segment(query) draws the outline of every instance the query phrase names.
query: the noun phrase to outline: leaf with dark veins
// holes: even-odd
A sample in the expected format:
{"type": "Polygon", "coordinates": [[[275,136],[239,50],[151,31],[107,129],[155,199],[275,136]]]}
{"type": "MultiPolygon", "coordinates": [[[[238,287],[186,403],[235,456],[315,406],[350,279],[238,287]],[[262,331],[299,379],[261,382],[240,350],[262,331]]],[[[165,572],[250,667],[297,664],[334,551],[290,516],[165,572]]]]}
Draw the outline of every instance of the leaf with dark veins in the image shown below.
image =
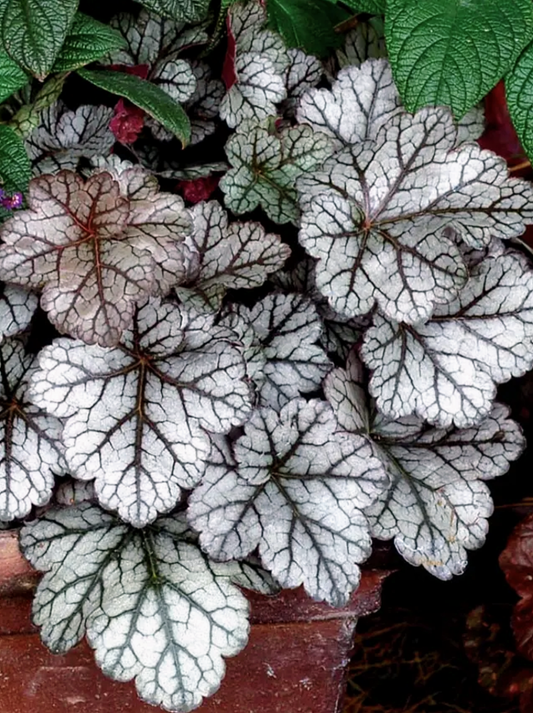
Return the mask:
{"type": "Polygon", "coordinates": [[[495,239],[508,239],[518,236],[533,219],[533,190],[528,182],[509,178],[504,160],[472,143],[457,145],[459,135],[451,113],[445,109],[425,109],[412,116],[402,112],[391,117],[384,108],[390,93],[388,81],[374,80],[377,68],[390,73],[385,62],[373,60],[366,63],[359,69],[342,70],[332,92],[320,90],[305,95],[299,117],[338,139],[339,151],[313,174],[307,173],[297,181],[303,213],[299,240],[306,251],[318,261],[316,272],[317,286],[335,311],[348,317],[364,315],[376,304],[390,319],[415,324],[427,320],[437,306],[451,301],[466,282],[467,270],[458,246],[461,241],[474,248],[482,248],[495,239]],[[355,72],[369,73],[374,81],[369,85],[357,84],[355,72]]]}
{"type": "Polygon", "coordinates": [[[11,520],[26,516],[32,507],[46,504],[51,497],[54,484],[54,476],[64,474],[65,470],[61,440],[62,423],[28,401],[28,382],[35,368],[34,357],[25,354],[24,344],[19,339],[8,339],[0,345],[0,520],[11,520]]]}
{"type": "Polygon", "coordinates": [[[362,351],[363,360],[372,372],[370,391],[375,398],[378,408],[388,417],[394,419],[414,414],[438,426],[447,427],[453,423],[460,428],[476,424],[489,413],[496,393],[496,385],[522,375],[533,367],[533,273],[523,257],[513,252],[493,257],[489,256],[472,268],[469,281],[453,302],[438,307],[432,319],[425,324],[413,325],[399,324],[377,313],[374,319],[374,326],[367,331],[362,351]]]}
{"type": "Polygon", "coordinates": [[[121,193],[120,185],[107,173],[95,174],[85,182],[76,174],[66,171],[55,176],[45,175],[33,180],[30,185],[29,200],[30,208],[17,213],[3,225],[1,233],[3,244],[0,248],[0,279],[34,289],[42,289],[41,305],[59,331],[79,337],[88,343],[97,343],[109,346],[117,343],[123,330],[130,326],[136,304],[143,301],[150,295],[165,293],[185,275],[189,252],[183,242],[191,224],[182,200],[178,196],[146,190],[140,199],[131,201],[121,193]]]}
{"type": "Polygon", "coordinates": [[[232,4],[228,14],[228,22],[236,53],[233,63],[232,71],[236,80],[227,92],[220,106],[220,116],[232,128],[239,126],[245,119],[252,119],[258,124],[276,113],[276,105],[286,98],[285,76],[289,65],[289,60],[284,43],[278,34],[264,28],[267,19],[265,7],[259,0],[253,0],[249,2],[237,2],[232,4]]]}
{"type": "Polygon", "coordinates": [[[8,337],[16,335],[26,330],[30,324],[38,305],[38,298],[35,294],[11,285],[4,285],[0,284],[0,341],[8,337]]]}
{"type": "Polygon", "coordinates": [[[483,481],[502,475],[524,450],[525,442],[520,427],[509,418],[508,408],[495,403],[489,415],[477,425],[467,429],[429,427],[413,415],[393,422],[378,414],[366,397],[366,381],[357,355],[352,350],[345,370],[336,368],[325,380],[324,391],[342,428],[364,437],[371,446],[390,482],[390,487],[365,511],[370,520],[372,535],[380,539],[394,539],[397,550],[411,564],[424,567],[435,576],[445,580],[463,572],[467,564],[467,551],[483,546],[488,527],[487,518],[492,514],[493,505],[489,490],[483,481]]]}
{"type": "Polygon", "coordinates": [[[248,563],[212,563],[196,545],[181,515],[160,520],[144,530],[136,530],[90,503],[82,503],[76,507],[51,510],[43,517],[24,527],[21,533],[21,545],[25,555],[36,568],[45,573],[38,586],[33,606],[33,620],[40,626],[43,640],[54,653],[64,652],[79,642],[85,633],[95,652],[96,661],[106,675],[118,681],[135,680],[139,697],[153,705],[176,711],[190,711],[216,690],[225,672],[224,657],[235,655],[246,645],[249,629],[247,600],[236,585],[257,587],[262,591],[272,591],[266,579],[248,563]]]}
{"type": "Polygon", "coordinates": [[[183,288],[191,290],[206,310],[216,311],[220,308],[221,302],[228,289],[251,289],[262,285],[270,273],[282,268],[290,253],[289,247],[281,242],[279,236],[265,232],[261,224],[254,222],[241,223],[237,222],[230,223],[227,214],[217,201],[199,202],[191,211],[193,219],[193,229],[191,241],[198,256],[197,262],[191,262],[191,272],[181,287],[177,288],[178,298],[184,296],[183,288]]]}
{"type": "Polygon", "coordinates": [[[318,389],[332,365],[323,348],[317,343],[322,334],[322,325],[313,302],[307,297],[295,294],[289,295],[274,294],[263,298],[251,309],[234,305],[231,310],[253,329],[254,338],[253,342],[245,353],[245,357],[257,363],[259,353],[263,362],[262,369],[254,370],[254,380],[258,389],[261,404],[279,410],[294,398],[318,389]]]}
{"type": "Polygon", "coordinates": [[[213,317],[191,315],[176,306],[151,301],[137,311],[131,331],[126,331],[119,345],[112,349],[83,344],[79,341],[59,339],[43,349],[39,358],[40,368],[32,379],[31,399],[50,413],[66,419],[63,437],[67,462],[72,475],[82,480],[95,480],[96,493],[103,506],[118,511],[122,518],[140,528],[176,505],[184,490],[194,487],[203,474],[210,443],[205,432],[226,433],[246,420],[251,410],[251,390],[245,380],[245,365],[233,333],[212,324],[213,317]]]}
{"type": "Polygon", "coordinates": [[[277,223],[298,223],[300,214],[296,186],[297,179],[318,169],[333,152],[332,141],[325,135],[304,126],[285,129],[277,133],[270,132],[266,128],[246,121],[226,144],[226,154],[232,167],[221,180],[220,187],[225,194],[225,204],[233,213],[240,214],[250,212],[260,205],[269,218],[277,223]]]}
{"type": "Polygon", "coordinates": [[[233,446],[233,456],[223,438],[214,441],[209,464],[201,484],[193,493],[189,501],[188,516],[191,525],[200,532],[200,543],[211,556],[223,560],[244,557],[258,546],[262,563],[284,587],[296,587],[302,584],[311,596],[337,606],[344,604],[359,583],[360,573],[357,564],[369,556],[371,544],[363,510],[374,502],[386,484],[380,465],[371,452],[370,446],[359,436],[337,434],[338,425],[328,404],[317,400],[306,402],[296,398],[278,413],[271,409],[259,409],[245,425],[243,434],[233,446]]]}
{"type": "Polygon", "coordinates": [[[108,126],[113,115],[113,109],[104,106],[82,105],[74,111],[68,110],[63,102],[57,102],[42,112],[40,124],[26,140],[25,144],[37,174],[54,173],[62,169],[76,169],[81,157],[90,158],[99,155],[108,155],[116,139],[108,126]]]}
{"type": "Polygon", "coordinates": [[[380,129],[401,112],[401,104],[388,62],[383,59],[374,59],[364,62],[360,67],[350,66],[340,71],[332,89],[311,89],[302,96],[297,112],[297,118],[300,123],[308,124],[316,131],[322,132],[337,140],[340,147],[344,145],[354,146],[366,140],[375,139],[380,129]]]}

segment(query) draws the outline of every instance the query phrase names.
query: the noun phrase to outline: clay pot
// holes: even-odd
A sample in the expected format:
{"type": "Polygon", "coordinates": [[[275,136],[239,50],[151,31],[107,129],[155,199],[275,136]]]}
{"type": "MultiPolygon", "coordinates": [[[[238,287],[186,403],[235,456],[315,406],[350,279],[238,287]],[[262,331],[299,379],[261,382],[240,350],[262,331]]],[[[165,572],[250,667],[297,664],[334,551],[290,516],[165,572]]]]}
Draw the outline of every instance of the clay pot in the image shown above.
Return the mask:
{"type": "MultiPolygon", "coordinates": [[[[227,674],[218,692],[197,709],[199,713],[337,713],[341,710],[345,673],[349,661],[357,618],[379,609],[381,584],[387,573],[379,571],[364,572],[362,584],[346,608],[336,609],[310,600],[301,589],[285,591],[276,597],[267,597],[254,593],[247,593],[251,606],[251,632],[248,647],[237,656],[227,660],[227,674]]],[[[95,665],[92,652],[85,642],[63,655],[54,655],[44,647],[30,618],[32,595],[39,577],[19,553],[16,532],[0,532],[0,712],[8,713],[154,713],[157,709],[138,700],[133,683],[118,683],[107,679],[95,665]]]]}

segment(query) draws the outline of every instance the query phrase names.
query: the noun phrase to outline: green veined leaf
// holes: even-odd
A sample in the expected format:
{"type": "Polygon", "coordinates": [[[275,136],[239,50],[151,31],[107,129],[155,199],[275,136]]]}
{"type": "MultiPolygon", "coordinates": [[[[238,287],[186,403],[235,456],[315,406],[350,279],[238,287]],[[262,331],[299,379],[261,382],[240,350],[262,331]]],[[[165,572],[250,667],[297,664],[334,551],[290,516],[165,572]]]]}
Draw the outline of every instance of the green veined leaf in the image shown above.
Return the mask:
{"type": "Polygon", "coordinates": [[[25,556],[45,574],[34,602],[33,617],[40,624],[43,641],[53,652],[64,652],[79,642],[85,633],[95,652],[97,662],[106,675],[121,681],[135,679],[139,697],[155,706],[160,705],[167,711],[191,711],[217,689],[224,674],[224,657],[234,655],[245,646],[248,636],[248,602],[236,585],[272,594],[276,587],[270,577],[254,562],[217,563],[209,560],[198,547],[182,515],[162,519],[147,530],[131,528],[87,501],[77,506],[49,510],[45,517],[25,528],[22,536],[25,556]]]}
{"type": "Polygon", "coordinates": [[[190,140],[190,122],[183,108],[163,90],[151,83],[138,77],[124,73],[111,71],[79,69],[78,73],[85,79],[100,88],[126,98],[145,111],[179,139],[184,147],[190,140]]]}
{"type": "Polygon", "coordinates": [[[195,22],[205,18],[209,5],[209,0],[139,0],[143,6],[156,13],[164,17],[168,17],[175,20],[183,22],[195,22]]]}
{"type": "Polygon", "coordinates": [[[5,190],[11,193],[17,191],[23,192],[27,190],[28,184],[31,177],[31,164],[22,140],[18,134],[11,128],[5,125],[0,125],[0,174],[5,190]]]}
{"type": "Polygon", "coordinates": [[[484,96],[511,67],[524,47],[531,38],[533,25],[533,6],[530,0],[508,0],[504,3],[498,0],[425,0],[388,0],[386,23],[386,40],[395,80],[407,110],[412,112],[425,105],[450,105],[456,117],[460,117],[484,96]]]}
{"type": "Polygon", "coordinates": [[[49,73],[68,33],[78,6],[78,0],[0,0],[0,38],[4,48],[11,58],[38,77],[43,78],[49,73]]]}
{"type": "Polygon", "coordinates": [[[28,136],[38,127],[41,120],[42,112],[52,106],[58,99],[62,91],[67,74],[59,74],[50,78],[43,86],[37,95],[33,103],[24,105],[15,115],[10,122],[10,126],[21,136],[24,138],[28,136]]]}
{"type": "Polygon", "coordinates": [[[385,15],[387,4],[386,0],[342,0],[343,4],[346,5],[356,12],[380,15],[385,15]]]}
{"type": "Polygon", "coordinates": [[[25,86],[29,80],[27,73],[23,70],[4,52],[0,52],[0,102],[2,102],[14,93],[25,86]]]}
{"type": "Polygon", "coordinates": [[[62,72],[71,71],[90,63],[113,51],[120,49],[127,44],[121,34],[109,26],[81,13],[77,13],[72,26],[53,68],[53,72],[62,72]]]}
{"type": "Polygon", "coordinates": [[[533,158],[533,42],[524,51],[511,71],[507,76],[505,81],[506,87],[507,101],[512,120],[522,144],[530,159],[533,158]]]}
{"type": "Polygon", "coordinates": [[[290,47],[297,47],[319,56],[325,56],[329,49],[342,44],[342,36],[336,33],[333,27],[349,17],[348,13],[330,2],[323,0],[268,0],[267,7],[270,28],[280,33],[290,47]]]}

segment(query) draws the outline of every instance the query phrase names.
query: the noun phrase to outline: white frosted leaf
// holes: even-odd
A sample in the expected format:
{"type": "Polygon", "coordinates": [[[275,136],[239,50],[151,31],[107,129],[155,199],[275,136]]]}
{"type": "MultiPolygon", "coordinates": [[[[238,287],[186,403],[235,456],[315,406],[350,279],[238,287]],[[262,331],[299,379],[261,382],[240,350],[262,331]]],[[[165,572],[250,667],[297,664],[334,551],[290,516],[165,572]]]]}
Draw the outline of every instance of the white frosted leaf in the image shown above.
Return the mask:
{"type": "Polygon", "coordinates": [[[358,67],[367,60],[372,58],[376,59],[386,57],[386,49],[384,33],[382,23],[377,22],[375,18],[372,22],[358,22],[356,27],[348,32],[346,36],[343,48],[336,51],[337,60],[341,69],[351,66],[358,67]]]}
{"type": "Polygon", "coordinates": [[[267,14],[264,4],[258,0],[252,0],[248,2],[240,2],[232,4],[228,15],[231,32],[235,41],[237,54],[250,53],[264,56],[270,60],[278,73],[285,72],[289,64],[289,60],[286,47],[280,35],[265,28],[267,20],[267,14]]]}
{"type": "MultiPolygon", "coordinates": [[[[423,109],[414,116],[402,113],[390,118],[373,139],[363,142],[354,135],[364,123],[364,116],[356,123],[351,120],[359,110],[348,106],[355,98],[379,113],[380,84],[374,86],[374,93],[365,94],[363,83],[358,95],[356,84],[349,93],[343,85],[350,77],[349,72],[367,72],[378,67],[389,68],[385,62],[369,61],[359,69],[343,70],[331,93],[320,89],[316,95],[328,111],[333,111],[339,122],[337,133],[345,142],[354,141],[325,162],[321,168],[298,179],[301,206],[304,212],[301,223],[300,242],[310,255],[319,261],[316,270],[317,286],[336,312],[351,317],[366,314],[377,303],[382,312],[395,321],[414,323],[428,320],[436,306],[451,301],[465,282],[467,271],[459,247],[462,242],[472,248],[483,248],[495,239],[507,239],[518,236],[533,219],[533,191],[527,182],[509,178],[505,161],[471,142],[457,147],[457,130],[450,112],[441,108],[423,109]],[[332,103],[331,95],[337,92],[337,100],[332,103]]],[[[314,120],[315,127],[327,130],[327,126],[314,120]]]]}
{"type": "MultiPolygon", "coordinates": [[[[277,235],[266,233],[260,223],[229,223],[227,214],[217,201],[199,202],[192,210],[193,222],[193,230],[191,238],[195,251],[199,256],[197,264],[183,286],[195,292],[209,310],[216,311],[220,307],[221,301],[228,289],[250,289],[258,287],[264,283],[269,274],[281,268],[290,254],[290,250],[277,235]]],[[[181,293],[181,288],[177,288],[178,297],[181,293]]]]}
{"type": "Polygon", "coordinates": [[[67,110],[64,104],[58,102],[42,112],[40,126],[34,130],[26,140],[26,147],[37,175],[46,172],[56,172],[62,168],[75,169],[81,157],[90,158],[95,156],[108,154],[115,141],[115,137],[109,129],[109,123],[113,115],[113,109],[103,106],[83,105],[74,111],[67,110]]]}
{"type": "Polygon", "coordinates": [[[114,53],[110,58],[111,64],[140,65],[146,65],[155,66],[158,61],[166,57],[174,51],[179,41],[178,38],[181,33],[182,25],[170,20],[150,13],[143,8],[137,16],[127,13],[122,13],[112,18],[110,25],[120,32],[126,42],[126,47],[114,53]]]}
{"type": "Polygon", "coordinates": [[[297,116],[299,122],[311,125],[315,130],[323,132],[338,140],[340,144],[355,145],[368,139],[375,139],[379,130],[401,111],[400,99],[393,80],[389,64],[385,59],[367,61],[360,67],[353,66],[341,70],[331,90],[323,89],[312,89],[305,93],[300,101],[297,116]]]}
{"type": "Polygon", "coordinates": [[[175,711],[190,711],[216,690],[225,672],[224,657],[235,655],[245,646],[248,636],[248,603],[233,581],[249,586],[260,579],[247,564],[210,562],[188,535],[180,516],[161,520],[145,530],[135,530],[92,504],[84,503],[76,507],[52,510],[42,518],[24,527],[21,533],[21,545],[27,558],[45,574],[38,586],[33,607],[34,621],[40,626],[42,639],[53,652],[63,652],[75,645],[85,634],[95,653],[96,661],[106,675],[121,682],[135,679],[138,695],[152,705],[175,711]]]}
{"type": "Polygon", "coordinates": [[[245,53],[237,56],[235,63],[235,69],[237,77],[237,83],[232,86],[225,95],[220,105],[220,116],[231,128],[235,128],[247,119],[253,119],[256,123],[260,123],[272,115],[276,115],[276,105],[286,98],[286,89],[283,76],[277,72],[271,60],[266,56],[250,53],[245,53]]]}
{"type": "Polygon", "coordinates": [[[5,280],[28,288],[42,289],[41,305],[58,330],[78,337],[89,343],[116,345],[123,330],[130,325],[136,304],[145,300],[147,296],[165,293],[185,276],[191,251],[183,241],[190,229],[190,217],[180,197],[158,192],[153,187],[154,179],[134,169],[121,175],[120,184],[107,172],[93,175],[85,182],[76,174],[64,171],[55,176],[47,175],[31,180],[29,194],[29,209],[18,212],[1,227],[0,273],[5,280]]]}
{"type": "Polygon", "coordinates": [[[378,225],[367,228],[361,207],[352,200],[330,191],[314,198],[309,209],[303,213],[299,241],[311,256],[318,259],[316,267],[316,282],[319,292],[328,299],[334,311],[346,317],[357,317],[367,314],[376,303],[385,314],[406,322],[417,322],[429,318],[436,304],[449,301],[465,283],[467,272],[458,246],[440,231],[420,225],[403,232],[392,222],[388,234],[378,225]]]}
{"type": "Polygon", "coordinates": [[[266,21],[266,9],[258,0],[252,2],[232,4],[228,14],[229,28],[235,44],[235,56],[232,68],[236,77],[236,81],[227,92],[220,105],[220,116],[232,128],[239,126],[245,119],[252,119],[258,124],[276,113],[276,105],[286,98],[285,76],[289,65],[289,58],[284,44],[280,36],[273,32],[264,28],[266,21]]]}
{"type": "Polygon", "coordinates": [[[370,390],[382,412],[393,420],[414,413],[434,424],[446,427],[454,423],[458,428],[475,424],[489,413],[496,390],[496,385],[523,374],[533,366],[533,273],[520,255],[511,253],[487,258],[472,269],[469,281],[453,302],[438,307],[431,321],[416,326],[397,323],[377,314],[373,326],[366,334],[362,352],[365,363],[372,371],[370,390]]]}
{"type": "Polygon", "coordinates": [[[292,118],[295,114],[298,101],[303,94],[309,89],[316,87],[321,80],[324,70],[322,62],[314,56],[307,54],[300,49],[292,48],[287,51],[289,59],[289,64],[286,76],[287,99],[283,105],[283,114],[292,118]]]}
{"type": "Polygon", "coordinates": [[[292,401],[278,414],[270,409],[257,410],[244,428],[245,432],[233,446],[234,460],[226,444],[219,439],[214,443],[208,468],[200,486],[193,493],[189,502],[188,517],[193,527],[200,531],[200,543],[216,560],[244,556],[257,547],[263,564],[284,587],[295,587],[303,584],[310,595],[336,605],[344,604],[360,581],[358,564],[370,553],[370,542],[363,510],[372,503],[385,485],[380,464],[372,455],[370,446],[361,437],[337,434],[338,425],[328,404],[315,400],[307,402],[297,399],[292,401]]]}
{"type": "Polygon", "coordinates": [[[457,145],[468,142],[473,142],[480,138],[485,129],[485,120],[483,108],[481,105],[477,105],[470,110],[457,122],[457,145]]]}
{"type": "Polygon", "coordinates": [[[311,297],[322,324],[322,331],[318,340],[327,353],[336,354],[344,361],[354,344],[359,342],[365,329],[369,326],[370,321],[368,317],[350,318],[344,317],[332,309],[325,298],[321,295],[316,286],[315,261],[305,255],[298,263],[294,269],[279,271],[270,278],[274,285],[286,292],[297,292],[311,297]]]}
{"type": "Polygon", "coordinates": [[[370,519],[373,536],[382,539],[394,539],[397,549],[407,561],[416,566],[423,566],[440,579],[448,579],[463,572],[467,564],[467,550],[476,549],[483,545],[488,528],[487,518],[492,514],[493,504],[488,487],[481,481],[501,475],[508,470],[510,462],[516,460],[526,445],[519,426],[508,418],[508,408],[494,404],[491,413],[477,425],[468,429],[444,428],[430,428],[415,416],[391,422],[369,409],[353,352],[345,370],[337,369],[326,378],[324,390],[342,427],[366,438],[390,480],[390,486],[365,512],[370,519]]]}
{"type": "Polygon", "coordinates": [[[35,294],[11,285],[0,285],[0,341],[8,337],[13,336],[22,332],[29,326],[38,305],[38,298],[35,294]]]}
{"type": "Polygon", "coordinates": [[[50,413],[66,419],[63,435],[68,465],[72,476],[84,480],[95,480],[96,493],[102,505],[119,512],[121,517],[139,528],[175,506],[185,489],[193,488],[202,476],[209,447],[206,432],[226,433],[246,420],[251,409],[251,391],[245,380],[245,365],[233,333],[212,326],[212,318],[192,317],[176,306],[152,301],[138,311],[131,331],[126,332],[117,348],[110,349],[65,339],[56,340],[40,354],[39,369],[32,379],[31,399],[50,413]]]}
{"type": "Polygon", "coordinates": [[[168,94],[178,103],[183,103],[192,98],[196,88],[196,78],[189,63],[184,60],[174,59],[176,60],[170,60],[160,65],[156,70],[152,79],[153,83],[168,94]]]}
{"type": "Polygon", "coordinates": [[[8,521],[26,516],[34,505],[38,506],[46,504],[51,496],[54,483],[54,475],[61,475],[65,469],[60,439],[62,428],[61,421],[28,402],[28,382],[34,369],[33,357],[26,355],[23,343],[16,339],[7,339],[0,346],[0,520],[8,521]]]}
{"type": "Polygon", "coordinates": [[[302,295],[269,295],[260,301],[250,310],[243,307],[234,309],[252,328],[255,335],[254,343],[249,350],[250,354],[260,353],[265,362],[261,372],[255,373],[255,379],[262,404],[279,410],[295,397],[317,390],[320,386],[324,377],[331,370],[331,363],[324,350],[317,342],[322,334],[322,326],[316,309],[311,300],[302,295]]]}
{"type": "Polygon", "coordinates": [[[198,143],[208,136],[214,133],[216,127],[215,120],[219,113],[220,105],[225,92],[223,83],[219,80],[212,77],[212,73],[208,64],[201,61],[193,60],[190,65],[196,80],[196,88],[193,94],[184,105],[191,123],[191,145],[198,143]]]}
{"type": "Polygon", "coordinates": [[[304,126],[285,129],[277,134],[272,134],[265,128],[252,125],[247,122],[229,140],[226,145],[226,153],[233,168],[221,179],[220,187],[225,194],[225,204],[233,213],[240,214],[252,211],[259,205],[263,208],[270,219],[278,223],[292,222],[297,224],[300,215],[296,182],[298,178],[319,168],[332,153],[332,145],[328,137],[304,126]]]}

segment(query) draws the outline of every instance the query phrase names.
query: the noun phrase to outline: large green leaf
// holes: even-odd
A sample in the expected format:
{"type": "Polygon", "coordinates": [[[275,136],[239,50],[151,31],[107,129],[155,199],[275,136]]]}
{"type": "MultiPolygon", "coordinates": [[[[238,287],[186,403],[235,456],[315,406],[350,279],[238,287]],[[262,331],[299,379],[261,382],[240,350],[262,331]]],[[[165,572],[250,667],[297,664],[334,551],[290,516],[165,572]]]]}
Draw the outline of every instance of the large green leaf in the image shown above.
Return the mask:
{"type": "Polygon", "coordinates": [[[192,22],[204,19],[207,13],[209,5],[209,0],[138,0],[148,9],[162,16],[171,18],[179,21],[192,22]]]}
{"type": "Polygon", "coordinates": [[[53,72],[63,72],[75,70],[98,59],[107,54],[125,46],[126,42],[120,33],[109,26],[81,13],[77,13],[72,26],[53,68],[53,72]]]}
{"type": "Polygon", "coordinates": [[[12,94],[25,86],[28,82],[29,78],[26,72],[19,67],[6,53],[0,51],[0,102],[2,102],[12,94]]]}
{"type": "Polygon", "coordinates": [[[425,105],[450,105],[457,117],[461,116],[484,96],[511,67],[531,37],[533,29],[533,4],[529,0],[425,0],[387,0],[386,39],[395,81],[407,109],[412,112],[425,105]]]}
{"type": "Polygon", "coordinates": [[[125,73],[112,71],[80,69],[78,73],[85,79],[100,88],[124,97],[145,111],[179,139],[184,146],[190,141],[190,122],[183,108],[165,92],[154,84],[135,76],[125,73]]]}
{"type": "Polygon", "coordinates": [[[533,159],[533,42],[524,51],[516,64],[506,78],[506,85],[507,101],[512,120],[522,144],[530,159],[533,159]]]}
{"type": "Polygon", "coordinates": [[[43,78],[49,73],[68,33],[78,6],[78,0],[0,0],[0,38],[4,48],[11,58],[38,77],[43,78]]]}
{"type": "Polygon", "coordinates": [[[0,176],[4,189],[11,193],[17,191],[23,192],[27,189],[29,181],[31,177],[31,164],[22,140],[18,134],[11,128],[5,125],[0,125],[0,176]]]}
{"type": "Polygon", "coordinates": [[[348,18],[349,14],[327,0],[267,0],[267,9],[270,27],[280,33],[290,47],[297,47],[319,56],[324,56],[330,48],[340,45],[343,37],[335,32],[334,26],[348,18]]]}
{"type": "Polygon", "coordinates": [[[385,14],[387,5],[387,0],[342,0],[343,4],[346,5],[357,12],[363,12],[371,14],[385,14]]]}

